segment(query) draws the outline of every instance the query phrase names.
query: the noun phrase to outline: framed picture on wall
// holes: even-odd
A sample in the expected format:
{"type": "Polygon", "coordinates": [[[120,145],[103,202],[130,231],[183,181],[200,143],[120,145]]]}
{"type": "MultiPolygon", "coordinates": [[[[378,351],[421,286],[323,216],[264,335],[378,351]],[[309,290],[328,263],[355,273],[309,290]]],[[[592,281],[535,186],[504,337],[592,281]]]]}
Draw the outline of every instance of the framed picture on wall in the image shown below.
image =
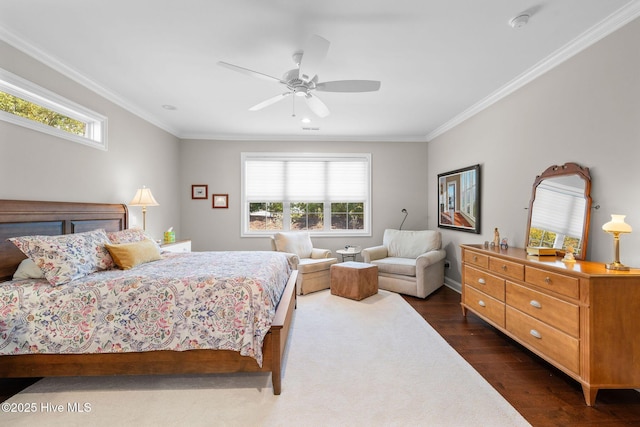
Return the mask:
{"type": "Polygon", "coordinates": [[[228,208],[228,194],[213,194],[212,197],[212,207],[215,208],[228,208]]]}
{"type": "Polygon", "coordinates": [[[480,234],[480,164],[437,175],[438,177],[438,227],[470,232],[480,234]]]}
{"type": "Polygon", "coordinates": [[[208,199],[208,186],[206,185],[192,185],[192,196],[191,194],[192,199],[208,199]]]}

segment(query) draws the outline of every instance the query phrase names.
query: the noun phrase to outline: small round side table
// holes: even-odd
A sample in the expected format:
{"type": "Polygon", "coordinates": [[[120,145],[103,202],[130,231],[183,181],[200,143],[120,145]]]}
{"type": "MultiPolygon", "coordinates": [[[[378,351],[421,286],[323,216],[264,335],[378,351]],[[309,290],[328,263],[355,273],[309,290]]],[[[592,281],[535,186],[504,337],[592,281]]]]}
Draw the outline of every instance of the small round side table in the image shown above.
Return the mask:
{"type": "Polygon", "coordinates": [[[361,252],[361,248],[358,246],[347,246],[343,249],[336,250],[337,254],[341,255],[342,257],[342,261],[345,262],[345,259],[350,259],[354,261],[356,260],[356,256],[361,252]]]}

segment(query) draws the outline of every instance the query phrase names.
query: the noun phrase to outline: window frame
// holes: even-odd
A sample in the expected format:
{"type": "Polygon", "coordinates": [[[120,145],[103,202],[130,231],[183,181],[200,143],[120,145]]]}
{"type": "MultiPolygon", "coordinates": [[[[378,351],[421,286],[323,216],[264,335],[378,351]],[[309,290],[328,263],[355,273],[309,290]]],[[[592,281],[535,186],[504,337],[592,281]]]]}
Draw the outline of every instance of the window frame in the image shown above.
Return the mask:
{"type": "Polygon", "coordinates": [[[60,114],[85,123],[85,136],[76,135],[43,123],[0,110],[0,120],[58,137],[105,151],[108,149],[107,136],[107,117],[93,111],[6,70],[0,68],[0,91],[22,99],[60,114]]]}
{"type": "Polygon", "coordinates": [[[368,237],[372,235],[371,225],[372,187],[371,170],[372,166],[371,153],[297,153],[275,152],[242,152],[241,157],[241,237],[261,237],[270,236],[279,231],[291,231],[289,227],[291,223],[290,210],[290,203],[324,203],[324,229],[320,231],[312,230],[306,230],[313,236],[334,237],[368,237]],[[316,159],[353,160],[362,160],[366,165],[366,200],[360,201],[364,204],[363,212],[364,220],[363,229],[349,229],[331,230],[331,204],[347,202],[334,200],[298,200],[287,202],[283,201],[283,230],[249,230],[249,203],[259,203],[259,201],[248,201],[246,193],[246,162],[250,160],[254,161],[259,159],[270,160],[276,160],[280,159],[290,161],[316,159]]]}

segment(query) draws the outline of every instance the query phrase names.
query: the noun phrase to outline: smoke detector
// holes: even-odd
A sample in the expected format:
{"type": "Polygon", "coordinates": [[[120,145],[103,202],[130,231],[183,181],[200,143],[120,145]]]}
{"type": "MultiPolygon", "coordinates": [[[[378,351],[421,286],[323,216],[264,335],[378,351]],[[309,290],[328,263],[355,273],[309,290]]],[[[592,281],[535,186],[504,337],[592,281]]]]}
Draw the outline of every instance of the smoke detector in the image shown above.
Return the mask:
{"type": "Polygon", "coordinates": [[[527,24],[529,20],[530,16],[530,15],[526,14],[522,14],[513,18],[509,23],[509,24],[512,28],[517,29],[521,28],[527,24]]]}

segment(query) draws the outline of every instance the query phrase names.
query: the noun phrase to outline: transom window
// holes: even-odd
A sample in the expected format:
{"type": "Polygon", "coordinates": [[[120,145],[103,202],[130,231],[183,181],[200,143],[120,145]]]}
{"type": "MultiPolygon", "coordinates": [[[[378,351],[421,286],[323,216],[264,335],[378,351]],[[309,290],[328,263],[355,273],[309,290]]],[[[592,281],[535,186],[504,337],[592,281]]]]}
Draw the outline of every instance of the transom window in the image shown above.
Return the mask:
{"type": "Polygon", "coordinates": [[[370,154],[350,154],[242,153],[242,185],[243,219],[242,236],[267,235],[277,231],[306,230],[313,234],[334,235],[370,235],[370,154]]]}
{"type": "Polygon", "coordinates": [[[104,150],[107,150],[106,130],[107,118],[7,71],[0,68],[0,119],[15,124],[104,150]]]}

